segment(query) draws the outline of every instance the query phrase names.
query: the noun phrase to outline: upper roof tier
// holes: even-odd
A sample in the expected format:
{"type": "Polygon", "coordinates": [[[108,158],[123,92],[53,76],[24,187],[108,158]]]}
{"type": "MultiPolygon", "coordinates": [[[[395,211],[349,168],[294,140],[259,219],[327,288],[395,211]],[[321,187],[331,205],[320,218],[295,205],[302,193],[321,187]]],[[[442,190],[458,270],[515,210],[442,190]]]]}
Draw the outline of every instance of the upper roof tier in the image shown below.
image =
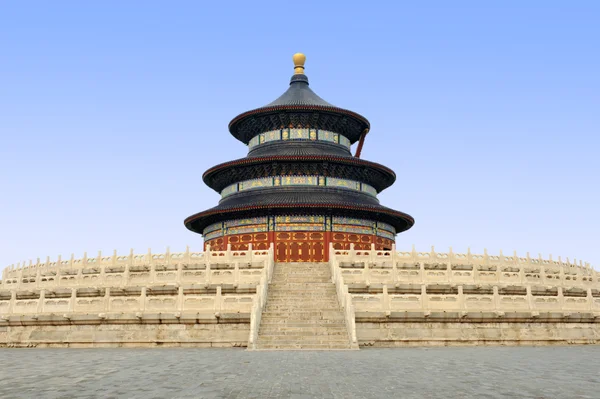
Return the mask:
{"type": "Polygon", "coordinates": [[[323,129],[341,134],[348,138],[351,143],[358,141],[362,133],[370,128],[369,120],[359,114],[333,105],[324,100],[311,90],[307,77],[304,73],[304,63],[306,57],[302,54],[298,53],[293,56],[295,72],[290,81],[290,85],[287,91],[274,101],[262,107],[242,113],[234,118],[229,125],[229,129],[232,135],[246,144],[255,136],[261,133],[273,130],[292,127],[297,128],[312,128],[323,129]]]}

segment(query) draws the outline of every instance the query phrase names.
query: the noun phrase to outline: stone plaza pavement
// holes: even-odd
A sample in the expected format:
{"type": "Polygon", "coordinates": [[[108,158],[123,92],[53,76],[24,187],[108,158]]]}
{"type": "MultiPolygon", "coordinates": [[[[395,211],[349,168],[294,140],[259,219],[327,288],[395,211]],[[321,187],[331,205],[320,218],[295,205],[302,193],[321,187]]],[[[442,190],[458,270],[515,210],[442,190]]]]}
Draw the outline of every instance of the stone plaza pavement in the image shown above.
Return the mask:
{"type": "Polygon", "coordinates": [[[0,349],[0,398],[314,398],[548,398],[600,398],[600,346],[572,346],[568,347],[469,347],[386,349],[364,349],[360,351],[292,351],[250,352],[239,349],[0,349]]]}

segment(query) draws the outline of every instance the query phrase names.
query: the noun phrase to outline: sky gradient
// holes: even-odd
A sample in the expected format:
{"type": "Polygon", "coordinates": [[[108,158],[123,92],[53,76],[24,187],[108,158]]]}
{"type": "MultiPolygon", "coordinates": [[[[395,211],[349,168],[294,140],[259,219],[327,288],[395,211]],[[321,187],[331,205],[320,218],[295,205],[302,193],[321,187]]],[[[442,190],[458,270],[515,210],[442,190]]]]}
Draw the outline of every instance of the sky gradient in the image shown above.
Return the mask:
{"type": "Polygon", "coordinates": [[[361,158],[385,164],[397,173],[397,182],[379,196],[383,205],[411,214],[417,222],[412,229],[397,236],[397,248],[446,251],[499,252],[575,258],[600,266],[600,23],[600,3],[593,1],[415,2],[149,2],[14,1],[0,3],[0,268],[28,259],[89,254],[135,251],[201,249],[202,238],[183,227],[184,217],[216,205],[220,196],[202,183],[201,174],[212,165],[245,156],[248,149],[229,134],[226,126],[235,115],[270,102],[286,90],[293,71],[292,53],[303,52],[307,55],[306,72],[313,90],[328,102],[363,114],[372,124],[361,158]]]}

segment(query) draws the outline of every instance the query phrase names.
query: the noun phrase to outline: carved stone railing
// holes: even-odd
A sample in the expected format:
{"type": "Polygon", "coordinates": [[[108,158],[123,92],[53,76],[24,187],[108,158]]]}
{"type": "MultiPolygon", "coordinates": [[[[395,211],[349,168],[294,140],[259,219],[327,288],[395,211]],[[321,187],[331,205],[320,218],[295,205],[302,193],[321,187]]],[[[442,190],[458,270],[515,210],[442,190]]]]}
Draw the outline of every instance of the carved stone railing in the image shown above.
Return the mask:
{"type": "Polygon", "coordinates": [[[48,259],[43,264],[39,261],[23,266],[10,266],[4,270],[0,289],[40,289],[62,287],[81,287],[90,286],[109,287],[142,284],[189,283],[218,284],[226,282],[235,284],[256,281],[261,273],[245,266],[264,262],[269,259],[269,250],[253,250],[250,243],[249,250],[231,251],[210,251],[209,245],[206,252],[190,252],[188,247],[184,253],[167,253],[154,254],[150,251],[143,255],[135,255],[132,250],[129,255],[118,255],[115,250],[112,256],[103,256],[100,252],[96,258],[88,258],[85,254],[82,259],[75,259],[72,255],[69,261],[59,259],[53,263],[48,259]]]}
{"type": "Polygon", "coordinates": [[[350,340],[351,348],[354,349],[358,349],[358,344],[356,332],[355,315],[354,307],[351,294],[348,291],[348,286],[343,282],[342,272],[335,255],[333,246],[331,243],[329,250],[330,251],[329,262],[331,268],[332,282],[335,284],[338,300],[344,312],[345,322],[350,340]]]}
{"type": "Polygon", "coordinates": [[[65,319],[87,315],[91,318],[100,319],[122,316],[142,318],[157,313],[163,317],[181,318],[185,316],[194,319],[196,314],[219,319],[223,313],[234,319],[239,315],[250,315],[256,297],[263,295],[261,282],[272,274],[273,262],[273,250],[253,250],[251,246],[247,251],[207,251],[203,253],[194,252],[155,254],[120,256],[90,258],[79,260],[39,263],[24,267],[7,269],[0,287],[0,324],[25,315],[35,320],[46,315],[64,315],[65,319]],[[223,287],[227,287],[227,293],[223,293],[223,287]]]}
{"type": "Polygon", "coordinates": [[[356,312],[377,312],[388,316],[393,312],[422,312],[425,318],[432,312],[451,312],[465,316],[472,312],[491,312],[501,318],[505,312],[525,312],[535,318],[544,312],[562,313],[563,317],[583,314],[600,321],[600,274],[588,265],[538,258],[511,256],[513,257],[483,255],[463,254],[429,252],[406,252],[366,250],[332,250],[330,260],[339,270],[344,286],[350,284],[355,292],[351,295],[356,312]]]}
{"type": "Polygon", "coordinates": [[[438,253],[432,248],[432,252],[405,252],[370,250],[354,250],[351,245],[351,250],[334,250],[335,257],[341,263],[363,264],[363,267],[343,271],[346,283],[352,282],[381,283],[395,284],[399,282],[432,283],[488,283],[533,285],[537,284],[570,287],[594,287],[600,284],[600,274],[591,267],[589,263],[580,263],[558,260],[538,258],[511,256],[497,255],[488,255],[486,250],[483,255],[453,253],[452,249],[447,253],[438,253]]]}
{"type": "Polygon", "coordinates": [[[250,331],[248,345],[248,349],[251,350],[256,349],[256,344],[258,337],[259,330],[261,322],[261,316],[266,304],[268,293],[268,287],[273,275],[274,261],[274,247],[272,242],[269,249],[270,255],[264,268],[261,277],[260,282],[257,287],[250,316],[250,331]]]}

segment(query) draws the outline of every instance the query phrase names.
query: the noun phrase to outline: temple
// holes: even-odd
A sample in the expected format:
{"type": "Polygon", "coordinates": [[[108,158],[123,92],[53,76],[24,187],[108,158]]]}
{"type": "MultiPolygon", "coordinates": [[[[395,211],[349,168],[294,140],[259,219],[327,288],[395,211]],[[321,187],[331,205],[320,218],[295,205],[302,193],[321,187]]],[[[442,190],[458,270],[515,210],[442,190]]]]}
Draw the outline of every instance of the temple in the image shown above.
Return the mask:
{"type": "Polygon", "coordinates": [[[380,205],[376,195],[394,183],[395,173],[386,167],[359,158],[370,124],[364,117],[325,102],[310,89],[304,70],[305,56],[294,54],[295,71],[288,90],[274,102],[233,118],[228,130],[250,149],[245,158],[215,166],[204,173],[204,182],[223,196],[218,206],[186,218],[185,227],[205,237],[204,251],[164,252],[96,254],[25,262],[3,269],[0,285],[0,347],[245,347],[251,350],[297,349],[316,350],[355,350],[361,347],[380,347],[460,345],[552,345],[600,343],[600,274],[589,265],[559,258],[502,253],[484,254],[445,252],[396,249],[395,235],[412,227],[413,217],[380,205]],[[358,143],[354,156],[350,150],[352,143],[358,143]]]}
{"type": "Polygon", "coordinates": [[[298,53],[293,56],[295,72],[291,78],[289,88],[276,100],[264,106],[238,115],[229,123],[229,131],[237,139],[248,146],[248,155],[244,158],[214,166],[203,174],[203,181],[222,196],[218,206],[188,217],[184,222],[187,228],[204,236],[205,243],[213,250],[224,250],[229,246],[234,250],[247,250],[250,243],[255,249],[266,249],[274,243],[276,262],[327,262],[329,242],[336,249],[349,249],[352,242],[356,249],[390,250],[397,234],[411,228],[415,221],[409,215],[380,205],[377,194],[394,183],[396,176],[392,170],[379,164],[360,159],[360,151],[370,127],[369,121],[357,113],[331,105],[312,91],[304,71],[305,55],[298,53]],[[359,142],[356,155],[351,155],[351,145],[359,142]]]}

